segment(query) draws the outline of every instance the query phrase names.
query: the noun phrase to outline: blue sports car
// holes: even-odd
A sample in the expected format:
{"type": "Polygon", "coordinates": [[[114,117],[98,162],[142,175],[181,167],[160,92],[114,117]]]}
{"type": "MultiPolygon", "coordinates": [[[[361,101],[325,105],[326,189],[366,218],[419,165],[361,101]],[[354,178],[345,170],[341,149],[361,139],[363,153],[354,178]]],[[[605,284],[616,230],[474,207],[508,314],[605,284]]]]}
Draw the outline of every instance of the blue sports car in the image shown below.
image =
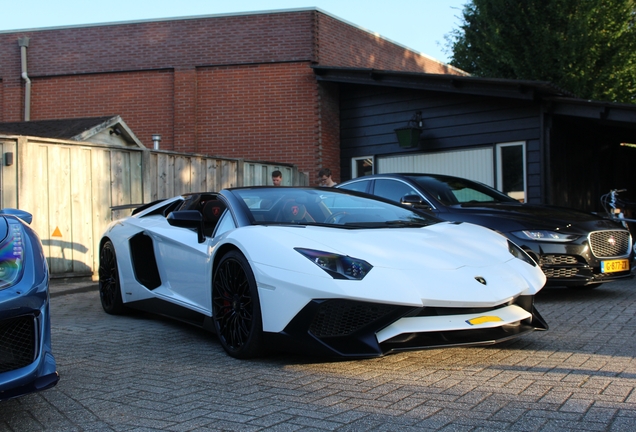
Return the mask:
{"type": "Polygon", "coordinates": [[[33,216],[25,211],[9,209],[1,209],[0,214],[0,400],[9,399],[33,392],[47,389],[56,385],[59,379],[54,358],[51,349],[51,336],[49,306],[49,276],[47,264],[39,237],[29,226],[33,216]]]}

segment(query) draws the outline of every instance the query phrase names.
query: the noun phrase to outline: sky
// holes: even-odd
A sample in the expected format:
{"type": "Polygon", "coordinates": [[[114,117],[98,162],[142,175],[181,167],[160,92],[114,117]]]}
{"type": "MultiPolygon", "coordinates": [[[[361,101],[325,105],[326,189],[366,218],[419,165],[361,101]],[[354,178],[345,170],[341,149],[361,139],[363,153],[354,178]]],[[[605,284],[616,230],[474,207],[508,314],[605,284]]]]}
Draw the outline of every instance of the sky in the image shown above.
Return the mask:
{"type": "Polygon", "coordinates": [[[462,7],[469,0],[396,0],[390,1],[368,0],[218,0],[110,0],[103,2],[92,0],[0,0],[2,12],[0,16],[0,32],[14,30],[33,29],[91,24],[120,22],[234,13],[315,7],[341,19],[443,62],[448,62],[450,55],[446,47],[445,36],[459,27],[462,7]]]}

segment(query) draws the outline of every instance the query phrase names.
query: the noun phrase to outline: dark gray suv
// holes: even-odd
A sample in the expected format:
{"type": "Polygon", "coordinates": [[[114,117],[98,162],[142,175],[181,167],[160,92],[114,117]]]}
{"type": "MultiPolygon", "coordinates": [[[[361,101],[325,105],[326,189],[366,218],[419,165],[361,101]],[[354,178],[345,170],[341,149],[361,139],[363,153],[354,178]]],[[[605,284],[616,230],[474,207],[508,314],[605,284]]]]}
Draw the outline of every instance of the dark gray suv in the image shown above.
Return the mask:
{"type": "Polygon", "coordinates": [[[496,230],[520,246],[540,265],[547,277],[547,286],[560,286],[593,288],[605,282],[632,277],[633,252],[631,234],[623,226],[594,214],[560,207],[522,203],[486,185],[466,179],[444,175],[403,173],[405,174],[380,174],[361,177],[344,182],[335,187],[368,193],[413,206],[446,221],[469,222],[496,230]]]}

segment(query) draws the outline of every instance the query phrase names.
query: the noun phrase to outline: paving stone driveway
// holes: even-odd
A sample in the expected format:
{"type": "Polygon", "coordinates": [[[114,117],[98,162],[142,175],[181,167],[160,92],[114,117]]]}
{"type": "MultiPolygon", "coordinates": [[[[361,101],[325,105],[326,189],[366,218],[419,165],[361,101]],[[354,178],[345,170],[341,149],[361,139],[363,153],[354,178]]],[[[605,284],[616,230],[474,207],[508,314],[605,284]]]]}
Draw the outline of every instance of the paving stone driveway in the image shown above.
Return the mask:
{"type": "Polygon", "coordinates": [[[274,430],[289,431],[348,430],[401,431],[481,431],[504,430],[543,431],[636,431],[636,317],[636,280],[606,285],[592,291],[544,290],[537,300],[538,308],[552,327],[549,332],[536,332],[514,341],[487,347],[440,349],[398,354],[374,360],[327,362],[285,354],[254,361],[239,361],[226,356],[214,336],[178,323],[151,316],[112,317],[101,311],[97,291],[52,292],[53,345],[61,377],[59,385],[51,390],[0,403],[0,431],[139,431],[274,430]]]}

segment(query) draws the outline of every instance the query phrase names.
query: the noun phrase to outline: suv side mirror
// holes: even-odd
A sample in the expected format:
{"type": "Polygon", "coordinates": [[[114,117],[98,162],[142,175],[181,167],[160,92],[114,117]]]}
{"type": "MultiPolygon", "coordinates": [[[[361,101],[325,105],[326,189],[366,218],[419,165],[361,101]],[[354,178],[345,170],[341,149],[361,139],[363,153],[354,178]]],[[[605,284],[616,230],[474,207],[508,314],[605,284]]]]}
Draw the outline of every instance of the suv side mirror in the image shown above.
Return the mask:
{"type": "Polygon", "coordinates": [[[428,211],[432,211],[432,207],[426,202],[418,195],[411,194],[413,195],[405,195],[400,199],[400,203],[404,205],[408,205],[413,207],[417,209],[428,211]]]}
{"type": "Polygon", "coordinates": [[[204,226],[202,214],[197,210],[181,210],[179,211],[174,211],[169,214],[166,219],[170,225],[183,228],[196,229],[197,235],[198,243],[202,243],[205,241],[204,230],[204,226]]]}

